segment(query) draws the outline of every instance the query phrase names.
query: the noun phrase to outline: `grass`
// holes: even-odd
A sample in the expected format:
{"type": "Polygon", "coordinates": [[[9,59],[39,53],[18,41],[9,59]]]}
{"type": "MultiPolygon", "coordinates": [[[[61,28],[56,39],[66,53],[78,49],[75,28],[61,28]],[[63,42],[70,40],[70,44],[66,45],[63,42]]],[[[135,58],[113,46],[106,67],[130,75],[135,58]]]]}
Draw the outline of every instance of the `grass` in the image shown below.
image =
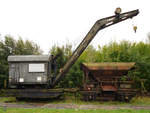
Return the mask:
{"type": "Polygon", "coordinates": [[[0,102],[3,103],[12,102],[16,102],[16,98],[14,97],[0,97],[0,102]]]}
{"type": "Polygon", "coordinates": [[[35,109],[28,109],[16,108],[18,109],[12,108],[7,108],[9,109],[5,108],[0,108],[0,113],[150,113],[150,110],[135,110],[127,109],[111,110],[96,110],[98,109],[93,110],[89,110],[73,109],[46,109],[44,108],[45,109],[40,108],[42,109],[39,108],[35,109]]]}
{"type": "Polygon", "coordinates": [[[131,104],[136,105],[150,105],[150,97],[134,97],[130,102],[131,104]]]}
{"type": "Polygon", "coordinates": [[[70,94],[66,94],[65,97],[66,98],[61,100],[59,99],[42,100],[24,100],[18,101],[13,97],[0,97],[0,103],[17,103],[21,104],[30,103],[41,103],[45,104],[49,103],[54,104],[67,104],[72,103],[70,104],[85,105],[119,105],[117,106],[126,105],[136,105],[145,106],[150,105],[150,97],[134,97],[129,103],[125,102],[113,101],[105,101],[107,102],[101,101],[90,101],[86,102],[79,99],[80,98],[75,99],[74,95],[70,94]]]}
{"type": "Polygon", "coordinates": [[[150,105],[150,97],[137,97],[131,98],[133,99],[129,102],[112,101],[87,101],[89,102],[83,101],[79,98],[75,98],[75,96],[71,94],[67,94],[66,93],[65,98],[64,100],[53,100],[49,102],[55,104],[67,103],[71,103],[79,105],[91,105],[89,104],[96,105],[120,105],[118,106],[123,105],[138,105],[143,106],[150,105]]]}
{"type": "Polygon", "coordinates": [[[149,106],[150,104],[150,97],[136,97],[132,98],[133,99],[129,102],[125,102],[115,101],[100,101],[102,102],[98,101],[94,101],[90,102],[91,101],[87,102],[79,100],[78,101],[77,103],[80,104],[87,104],[102,105],[120,105],[118,106],[127,105],[132,105],[139,106],[137,105],[144,106],[149,106]]]}
{"type": "MultiPolygon", "coordinates": [[[[65,94],[65,99],[63,100],[57,100],[55,99],[47,101],[18,101],[13,97],[0,97],[0,103],[8,103],[6,102],[13,103],[21,103],[19,104],[28,103],[43,103],[60,104],[71,103],[79,105],[87,104],[98,105],[119,105],[117,106],[126,105],[135,105],[146,106],[150,105],[150,97],[135,97],[129,102],[131,103],[120,102],[114,101],[102,102],[96,101],[88,102],[82,101],[78,99],[75,102],[75,97],[72,95],[67,94],[66,96],[65,94]]],[[[79,109],[57,109],[39,108],[31,108],[33,109],[27,108],[12,108],[0,107],[0,113],[150,113],[150,110],[146,110],[142,109],[141,110],[131,109],[122,109],[112,110],[96,109],[92,110],[88,109],[89,110],[79,109]]]]}

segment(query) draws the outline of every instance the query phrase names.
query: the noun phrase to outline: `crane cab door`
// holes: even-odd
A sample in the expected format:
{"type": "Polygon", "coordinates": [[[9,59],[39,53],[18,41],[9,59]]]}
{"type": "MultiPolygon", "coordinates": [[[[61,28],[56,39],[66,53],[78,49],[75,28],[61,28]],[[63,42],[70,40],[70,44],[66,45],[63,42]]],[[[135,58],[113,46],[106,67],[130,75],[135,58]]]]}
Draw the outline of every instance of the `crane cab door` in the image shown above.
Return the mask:
{"type": "Polygon", "coordinates": [[[19,64],[17,63],[13,63],[8,66],[10,66],[9,69],[9,84],[15,84],[19,82],[19,74],[20,76],[19,71],[19,64]]]}

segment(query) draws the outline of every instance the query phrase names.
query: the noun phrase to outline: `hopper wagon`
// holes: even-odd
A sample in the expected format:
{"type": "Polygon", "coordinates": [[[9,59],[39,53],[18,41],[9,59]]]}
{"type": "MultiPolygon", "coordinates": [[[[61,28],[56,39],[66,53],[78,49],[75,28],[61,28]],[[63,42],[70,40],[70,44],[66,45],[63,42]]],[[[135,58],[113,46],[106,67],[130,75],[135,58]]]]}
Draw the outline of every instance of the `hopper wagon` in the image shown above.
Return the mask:
{"type": "Polygon", "coordinates": [[[134,69],[135,63],[133,62],[123,63],[125,62],[106,62],[102,63],[83,63],[82,66],[81,66],[84,73],[83,86],[83,88],[81,92],[84,98],[84,100],[97,100],[95,99],[104,100],[114,100],[129,101],[136,93],[136,89],[134,88],[134,84],[133,80],[129,77],[127,75],[130,70],[134,69]]]}

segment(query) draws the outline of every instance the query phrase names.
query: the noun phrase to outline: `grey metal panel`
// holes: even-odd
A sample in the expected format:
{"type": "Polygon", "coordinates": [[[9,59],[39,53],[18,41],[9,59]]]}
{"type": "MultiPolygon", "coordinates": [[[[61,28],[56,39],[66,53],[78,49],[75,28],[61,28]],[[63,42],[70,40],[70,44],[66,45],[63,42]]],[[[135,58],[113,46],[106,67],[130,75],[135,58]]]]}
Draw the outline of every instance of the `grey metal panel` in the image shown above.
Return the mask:
{"type": "Polygon", "coordinates": [[[13,84],[14,84],[18,82],[19,74],[19,64],[17,63],[11,63],[13,64],[9,64],[9,79],[11,79],[11,82],[8,83],[13,84]]]}
{"type": "Polygon", "coordinates": [[[8,83],[13,84],[34,84],[32,83],[36,84],[47,83],[48,69],[47,70],[48,66],[48,63],[44,62],[40,63],[42,62],[38,63],[39,62],[33,62],[31,63],[44,64],[44,72],[29,72],[29,64],[31,64],[27,62],[23,62],[15,63],[17,62],[12,62],[10,63],[9,64],[9,78],[11,78],[11,82],[8,83]],[[36,80],[38,79],[36,78],[41,77],[41,81],[36,80]],[[24,81],[20,82],[20,78],[22,79],[23,77],[23,80],[24,81]]]}
{"type": "Polygon", "coordinates": [[[23,78],[24,80],[25,81],[19,84],[30,83],[42,83],[47,82],[47,63],[43,63],[45,66],[45,71],[43,72],[29,72],[29,64],[31,63],[20,63],[20,70],[19,68],[20,72],[20,77],[18,78],[23,78]],[[36,78],[41,77],[41,81],[36,80],[38,79],[36,78]]]}
{"type": "Polygon", "coordinates": [[[34,61],[38,61],[36,62],[43,61],[49,61],[49,57],[51,56],[48,55],[16,55],[12,56],[8,56],[8,62],[26,62],[31,61],[29,62],[34,61]]]}

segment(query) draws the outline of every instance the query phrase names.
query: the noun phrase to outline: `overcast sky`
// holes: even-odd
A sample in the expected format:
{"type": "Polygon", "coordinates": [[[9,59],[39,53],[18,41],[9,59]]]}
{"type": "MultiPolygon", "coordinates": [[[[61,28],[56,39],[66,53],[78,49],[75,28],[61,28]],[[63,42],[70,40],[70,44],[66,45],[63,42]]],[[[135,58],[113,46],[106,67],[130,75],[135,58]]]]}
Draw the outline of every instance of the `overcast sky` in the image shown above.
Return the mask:
{"type": "Polygon", "coordinates": [[[46,54],[50,47],[55,44],[59,45],[63,45],[69,42],[73,44],[75,48],[81,41],[96,21],[97,20],[106,17],[114,15],[114,11],[117,7],[121,7],[123,12],[138,9],[140,10],[140,14],[132,19],[127,20],[107,28],[99,32],[94,39],[91,44],[95,45],[94,46],[107,44],[111,41],[115,41],[128,40],[133,42],[144,41],[146,40],[148,32],[150,32],[150,15],[149,10],[150,12],[149,0],[0,0],[0,33],[2,37],[8,34],[12,36],[17,40],[20,35],[24,40],[28,39],[32,41],[37,43],[46,54]],[[135,25],[138,27],[136,35],[133,30],[133,25],[135,25]]]}

